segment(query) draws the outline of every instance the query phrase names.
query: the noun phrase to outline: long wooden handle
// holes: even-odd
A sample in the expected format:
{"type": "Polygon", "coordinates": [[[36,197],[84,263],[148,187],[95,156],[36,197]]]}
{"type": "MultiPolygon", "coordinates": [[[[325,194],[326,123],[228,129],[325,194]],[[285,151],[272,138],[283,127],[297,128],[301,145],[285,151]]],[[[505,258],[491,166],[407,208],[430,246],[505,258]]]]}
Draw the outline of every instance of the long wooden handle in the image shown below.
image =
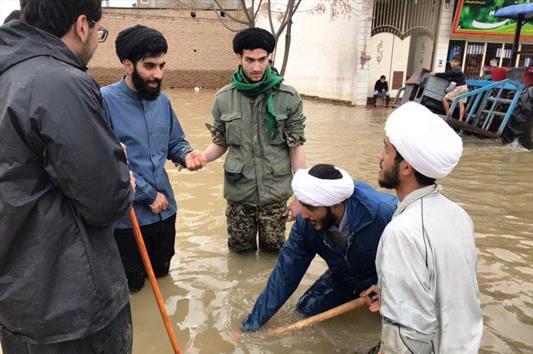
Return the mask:
{"type": "Polygon", "coordinates": [[[277,328],[269,331],[267,335],[277,335],[285,333],[290,331],[299,329],[310,326],[315,324],[335,317],[359,307],[366,305],[366,298],[360,297],[331,309],[316,315],[310,317],[287,326],[277,328]]]}
{"type": "Polygon", "coordinates": [[[182,354],[168,316],[160,290],[155,276],[153,270],[143,238],[138,222],[134,209],[132,207],[129,212],[129,217],[132,224],[135,237],[141,256],[149,278],[163,321],[175,354],[182,354]]]}

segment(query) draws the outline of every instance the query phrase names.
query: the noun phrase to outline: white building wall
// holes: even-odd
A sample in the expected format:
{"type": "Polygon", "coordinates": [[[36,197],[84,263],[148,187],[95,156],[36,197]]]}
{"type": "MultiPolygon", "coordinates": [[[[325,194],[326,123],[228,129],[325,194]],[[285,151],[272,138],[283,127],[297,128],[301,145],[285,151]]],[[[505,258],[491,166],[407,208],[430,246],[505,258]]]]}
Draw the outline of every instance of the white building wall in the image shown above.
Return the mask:
{"type": "MultiPolygon", "coordinates": [[[[361,61],[361,54],[364,49],[368,55],[370,46],[371,30],[374,1],[358,1],[358,5],[360,6],[360,12],[358,24],[358,32],[357,36],[358,40],[357,45],[358,50],[356,71],[354,75],[355,83],[355,88],[352,100],[352,104],[359,105],[366,105],[368,93],[369,71],[369,61],[363,65],[361,61]]],[[[371,56],[370,61],[371,63],[372,58],[371,56]]]]}
{"type": "Polygon", "coordinates": [[[430,35],[426,34],[423,34],[416,37],[416,39],[411,41],[411,46],[415,46],[413,47],[411,52],[413,55],[413,69],[415,70],[421,67],[430,70],[432,69],[432,60],[434,47],[434,43],[430,35]]]}
{"type": "Polygon", "coordinates": [[[394,71],[401,71],[404,73],[403,78],[403,82],[405,82],[408,63],[410,44],[410,36],[402,40],[398,37],[388,32],[384,32],[371,36],[369,50],[372,58],[369,65],[369,79],[367,85],[367,93],[368,97],[372,96],[374,85],[381,75],[385,75],[388,82],[391,96],[395,95],[398,90],[392,90],[392,77],[394,71]]]}
{"type": "MultiPolygon", "coordinates": [[[[361,68],[360,61],[361,51],[364,47],[365,41],[369,41],[373,1],[352,0],[352,12],[332,19],[328,12],[321,14],[314,14],[309,11],[320,2],[315,0],[303,1],[297,13],[293,18],[292,36],[289,59],[285,75],[285,82],[294,87],[302,94],[324,98],[347,101],[356,104],[366,104],[368,68],[361,68]]],[[[275,65],[279,70],[282,64],[285,41],[285,35],[281,36],[277,48],[275,65]]],[[[261,18],[256,25],[260,27],[269,29],[267,19],[261,18]]]]}
{"type": "Polygon", "coordinates": [[[445,70],[446,63],[449,44],[450,36],[452,29],[452,21],[454,5],[455,0],[451,0],[448,6],[445,1],[442,1],[439,22],[437,34],[435,52],[432,70],[437,72],[441,72],[445,70]]]}
{"type": "Polygon", "coordinates": [[[369,54],[372,58],[369,64],[369,76],[367,92],[368,96],[372,96],[373,94],[374,85],[381,75],[385,75],[386,79],[389,83],[389,90],[391,86],[391,70],[393,47],[393,43],[394,35],[386,32],[373,35],[369,43],[369,54]]]}

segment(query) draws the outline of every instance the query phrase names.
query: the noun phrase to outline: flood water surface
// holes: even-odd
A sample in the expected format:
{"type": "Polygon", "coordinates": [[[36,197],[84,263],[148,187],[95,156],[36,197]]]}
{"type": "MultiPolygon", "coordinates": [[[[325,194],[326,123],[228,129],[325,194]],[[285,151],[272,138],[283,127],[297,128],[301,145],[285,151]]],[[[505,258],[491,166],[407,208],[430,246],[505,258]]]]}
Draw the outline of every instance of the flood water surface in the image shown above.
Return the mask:
{"type": "MultiPolygon", "coordinates": [[[[239,328],[263,288],[276,261],[276,256],[264,254],[237,255],[228,251],[225,218],[225,201],[222,196],[223,162],[221,158],[198,172],[179,171],[171,163],[167,167],[179,207],[177,222],[176,249],[169,276],[159,281],[183,353],[365,353],[379,341],[380,317],[362,308],[313,327],[277,337],[268,337],[262,332],[239,336],[239,328]]],[[[533,237],[533,181],[531,177],[533,153],[516,148],[503,147],[466,137],[464,155],[459,165],[450,176],[440,181],[445,187],[444,193],[467,210],[474,220],[479,257],[478,274],[484,318],[484,333],[481,353],[533,353],[533,289],[532,285],[533,237]]],[[[363,180],[377,187],[378,155],[383,145],[383,125],[390,110],[341,106],[305,100],[304,109],[307,117],[306,136],[308,141],[305,146],[308,166],[318,163],[332,163],[350,172],[354,178],[363,180]]],[[[150,288],[148,284],[143,290],[131,297],[134,323],[134,354],[155,354],[170,353],[171,349],[150,288]]],[[[210,112],[215,91],[202,91],[198,94],[191,91],[169,90],[168,94],[190,142],[195,148],[204,149],[211,140],[204,123],[212,120],[210,112]]],[[[294,322],[302,318],[294,311],[298,298],[326,269],[324,262],[317,256],[296,292],[264,328],[273,328],[294,322]]]]}

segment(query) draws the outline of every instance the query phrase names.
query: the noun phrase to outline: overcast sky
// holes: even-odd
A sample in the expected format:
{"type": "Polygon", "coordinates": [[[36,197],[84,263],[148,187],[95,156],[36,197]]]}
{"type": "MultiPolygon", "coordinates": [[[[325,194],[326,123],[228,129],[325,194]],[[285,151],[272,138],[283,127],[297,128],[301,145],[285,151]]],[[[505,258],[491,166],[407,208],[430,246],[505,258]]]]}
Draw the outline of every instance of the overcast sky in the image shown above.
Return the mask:
{"type": "Polygon", "coordinates": [[[20,8],[19,4],[19,0],[0,0],[0,26],[4,21],[4,20],[13,10],[18,9],[20,8]]]}
{"type": "MultiPolygon", "coordinates": [[[[0,26],[4,20],[13,10],[20,9],[19,0],[0,0],[0,26]]],[[[132,0],[108,0],[103,1],[103,5],[108,4],[111,6],[129,7],[136,1],[132,0]]]]}

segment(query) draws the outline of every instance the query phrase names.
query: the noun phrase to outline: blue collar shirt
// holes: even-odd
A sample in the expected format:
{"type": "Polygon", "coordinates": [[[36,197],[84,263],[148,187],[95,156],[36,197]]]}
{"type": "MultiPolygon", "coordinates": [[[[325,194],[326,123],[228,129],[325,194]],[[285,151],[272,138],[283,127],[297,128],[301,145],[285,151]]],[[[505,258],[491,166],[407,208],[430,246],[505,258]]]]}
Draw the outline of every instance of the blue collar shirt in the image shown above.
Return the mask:
{"type": "MultiPolygon", "coordinates": [[[[168,218],[176,213],[177,209],[176,203],[168,176],[164,168],[167,159],[185,166],[185,157],[192,149],[188,142],[176,116],[166,95],[162,92],[155,101],[148,101],[140,98],[137,93],[128,88],[124,80],[102,88],[102,95],[107,118],[118,139],[126,146],[129,165],[136,179],[136,189],[134,206],[140,225],[149,225],[168,218]],[[169,204],[168,208],[159,214],[154,214],[149,206],[155,199],[158,192],[164,194],[168,200],[169,204]]],[[[116,224],[115,228],[132,228],[130,221],[126,216],[116,224]]]]}

